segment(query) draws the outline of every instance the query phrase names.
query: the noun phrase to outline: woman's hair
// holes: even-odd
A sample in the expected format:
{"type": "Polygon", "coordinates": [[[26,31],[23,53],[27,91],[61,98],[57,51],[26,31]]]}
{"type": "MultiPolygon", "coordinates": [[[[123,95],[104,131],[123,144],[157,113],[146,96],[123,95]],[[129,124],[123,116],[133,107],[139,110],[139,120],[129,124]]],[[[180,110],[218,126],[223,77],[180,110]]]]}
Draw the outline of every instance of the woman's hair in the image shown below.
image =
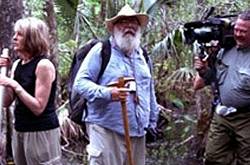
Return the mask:
{"type": "Polygon", "coordinates": [[[23,35],[24,39],[23,42],[23,46],[24,50],[33,56],[46,55],[50,54],[49,53],[49,31],[47,25],[42,20],[32,17],[27,17],[29,18],[24,18],[19,20],[15,23],[14,30],[19,32],[23,35]]]}

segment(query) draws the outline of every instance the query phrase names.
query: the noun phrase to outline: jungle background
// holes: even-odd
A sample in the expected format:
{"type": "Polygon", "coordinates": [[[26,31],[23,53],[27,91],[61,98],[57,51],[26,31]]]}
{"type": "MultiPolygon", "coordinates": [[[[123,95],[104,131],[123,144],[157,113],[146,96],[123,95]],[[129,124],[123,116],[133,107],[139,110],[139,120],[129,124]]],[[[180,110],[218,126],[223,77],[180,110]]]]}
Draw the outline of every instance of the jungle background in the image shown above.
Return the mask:
{"type": "MultiPolygon", "coordinates": [[[[183,25],[188,22],[201,20],[204,21],[207,13],[211,7],[215,7],[215,12],[209,17],[237,14],[250,7],[250,0],[0,0],[0,49],[9,48],[12,59],[17,57],[11,50],[11,40],[13,33],[13,26],[15,21],[20,18],[30,16],[34,16],[45,20],[50,29],[51,51],[51,58],[56,65],[59,77],[58,81],[57,110],[60,119],[62,138],[63,163],[76,165],[81,164],[86,164],[87,157],[85,150],[86,140],[82,130],[67,118],[69,105],[68,106],[67,80],[72,59],[75,51],[90,39],[95,38],[107,38],[109,34],[106,30],[104,22],[106,18],[114,16],[124,4],[128,3],[137,11],[144,12],[148,14],[150,18],[149,24],[143,33],[142,46],[146,48],[154,63],[154,75],[156,92],[158,103],[162,106],[160,115],[159,126],[162,132],[160,139],[152,143],[147,143],[147,165],[201,165],[203,160],[204,146],[206,139],[206,135],[209,124],[211,101],[212,95],[209,86],[196,92],[192,87],[192,83],[195,73],[193,66],[193,53],[192,45],[185,44],[183,33],[183,25]]],[[[0,164],[11,164],[10,134],[12,129],[12,120],[10,111],[1,111],[0,144],[0,164]]]]}

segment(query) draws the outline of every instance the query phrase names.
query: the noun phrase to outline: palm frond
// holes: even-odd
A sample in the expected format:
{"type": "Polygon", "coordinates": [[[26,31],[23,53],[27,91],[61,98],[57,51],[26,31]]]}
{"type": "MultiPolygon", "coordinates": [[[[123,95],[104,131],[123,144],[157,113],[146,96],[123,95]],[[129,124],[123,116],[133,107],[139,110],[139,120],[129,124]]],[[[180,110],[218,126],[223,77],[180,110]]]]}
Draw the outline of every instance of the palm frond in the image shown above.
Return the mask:
{"type": "Polygon", "coordinates": [[[93,29],[94,26],[92,26],[86,15],[82,12],[83,10],[84,9],[80,6],[79,5],[77,12],[74,25],[74,31],[76,38],[76,40],[77,42],[79,37],[78,36],[80,35],[81,27],[82,24],[87,25],[85,26],[88,30],[89,31],[90,31],[93,37],[96,38],[97,38],[97,36],[94,30],[93,29]]]}
{"type": "Polygon", "coordinates": [[[177,46],[183,45],[184,41],[184,36],[183,31],[180,27],[179,29],[176,29],[169,33],[163,40],[159,42],[153,47],[152,52],[152,56],[165,56],[167,58],[171,56],[178,56],[179,53],[177,51],[177,46]]]}
{"type": "Polygon", "coordinates": [[[168,1],[164,0],[144,0],[144,7],[146,11],[146,13],[150,14],[148,15],[152,15],[160,8],[158,7],[164,4],[170,7],[174,5],[176,2],[176,0],[166,0],[168,1]]]}
{"type": "Polygon", "coordinates": [[[187,82],[185,83],[189,83],[193,81],[194,75],[194,69],[186,67],[182,67],[184,68],[179,68],[179,69],[174,71],[167,79],[166,82],[171,82],[168,84],[173,84],[173,85],[181,82],[183,83],[187,82]]]}

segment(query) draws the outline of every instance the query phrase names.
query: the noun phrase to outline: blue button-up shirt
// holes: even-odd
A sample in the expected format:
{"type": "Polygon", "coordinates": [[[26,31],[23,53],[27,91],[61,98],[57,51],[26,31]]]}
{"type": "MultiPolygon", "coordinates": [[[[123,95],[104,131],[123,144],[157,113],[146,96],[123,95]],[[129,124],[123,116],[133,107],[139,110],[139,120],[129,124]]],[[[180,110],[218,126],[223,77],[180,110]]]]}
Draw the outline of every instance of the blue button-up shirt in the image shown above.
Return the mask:
{"type": "Polygon", "coordinates": [[[143,51],[140,49],[134,50],[130,56],[126,56],[112,41],[110,37],[111,45],[111,56],[108,64],[102,76],[97,83],[97,78],[100,71],[101,63],[102,58],[100,54],[102,47],[101,43],[96,44],[89,52],[82,63],[74,82],[73,89],[74,90],[88,100],[88,115],[85,120],[87,123],[94,123],[118,133],[124,136],[124,130],[121,103],[118,101],[113,101],[111,97],[111,88],[107,87],[108,83],[117,81],[119,77],[134,77],[136,84],[136,89],[137,101],[135,101],[135,94],[129,94],[126,100],[128,116],[130,136],[136,137],[145,136],[145,130],[149,125],[155,128],[158,114],[158,109],[155,95],[153,79],[150,70],[150,65],[152,68],[152,64],[148,65],[143,55],[143,51]]]}

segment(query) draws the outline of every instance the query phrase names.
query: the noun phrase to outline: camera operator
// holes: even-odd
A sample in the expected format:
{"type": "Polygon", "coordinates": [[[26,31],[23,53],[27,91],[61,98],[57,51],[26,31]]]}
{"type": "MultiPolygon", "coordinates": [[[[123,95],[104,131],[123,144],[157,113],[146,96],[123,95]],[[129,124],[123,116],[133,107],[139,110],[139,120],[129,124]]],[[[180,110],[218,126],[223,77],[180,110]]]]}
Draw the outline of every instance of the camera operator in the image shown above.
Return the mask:
{"type": "Polygon", "coordinates": [[[195,59],[194,67],[198,71],[199,75],[194,82],[194,87],[197,89],[215,82],[218,93],[218,103],[215,108],[214,113],[210,127],[206,146],[205,161],[205,165],[228,165],[234,162],[238,165],[250,165],[250,10],[239,15],[236,21],[234,29],[234,37],[237,44],[233,48],[219,52],[213,67],[210,66],[205,62],[200,59],[195,59]]]}

